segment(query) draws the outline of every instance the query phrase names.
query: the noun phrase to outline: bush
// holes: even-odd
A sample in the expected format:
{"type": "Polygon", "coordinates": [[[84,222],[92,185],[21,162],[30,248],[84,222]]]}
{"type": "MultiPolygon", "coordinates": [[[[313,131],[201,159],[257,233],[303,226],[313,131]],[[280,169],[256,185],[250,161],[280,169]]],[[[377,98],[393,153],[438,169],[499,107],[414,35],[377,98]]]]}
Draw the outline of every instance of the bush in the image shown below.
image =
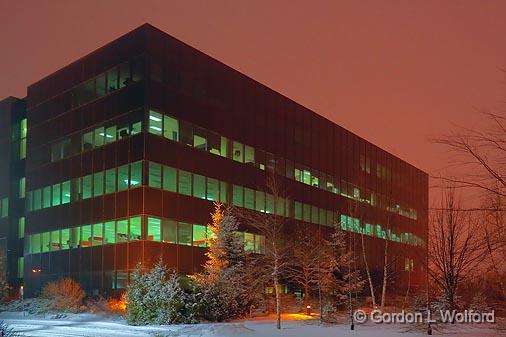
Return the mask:
{"type": "Polygon", "coordinates": [[[49,282],[43,287],[40,297],[48,301],[48,309],[57,311],[80,312],[83,308],[83,300],[85,297],[85,293],[79,283],[70,278],[63,278],[58,280],[49,282]]]}
{"type": "Polygon", "coordinates": [[[15,331],[2,321],[0,321],[0,335],[4,337],[21,337],[25,335],[23,335],[15,331]]]}
{"type": "Polygon", "coordinates": [[[139,266],[132,276],[131,281],[127,288],[126,294],[127,312],[127,322],[134,325],[149,324],[161,324],[190,323],[194,322],[191,301],[187,301],[188,296],[181,286],[179,278],[174,272],[170,273],[160,261],[154,268],[148,271],[142,271],[139,266]]]}

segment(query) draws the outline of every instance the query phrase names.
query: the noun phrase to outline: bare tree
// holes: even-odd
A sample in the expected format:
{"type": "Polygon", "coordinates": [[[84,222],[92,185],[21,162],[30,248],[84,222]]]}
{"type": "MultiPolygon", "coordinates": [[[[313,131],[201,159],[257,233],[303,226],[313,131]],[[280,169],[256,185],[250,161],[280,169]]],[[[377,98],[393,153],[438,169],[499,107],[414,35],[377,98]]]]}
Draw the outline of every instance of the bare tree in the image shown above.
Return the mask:
{"type": "Polygon", "coordinates": [[[435,210],[431,215],[429,251],[429,274],[441,292],[447,305],[452,309],[457,307],[456,295],[460,284],[468,277],[470,273],[482,260],[486,253],[485,244],[480,234],[483,226],[473,218],[471,213],[460,211],[460,206],[456,197],[455,188],[450,185],[444,189],[440,209],[435,210]]]}
{"type": "Polygon", "coordinates": [[[256,229],[265,239],[264,250],[263,254],[258,255],[255,265],[262,269],[266,278],[272,282],[274,288],[276,305],[276,325],[277,329],[281,329],[281,297],[280,288],[281,282],[286,273],[288,263],[289,249],[284,235],[285,219],[282,215],[277,215],[281,213],[277,208],[280,200],[284,200],[284,196],[276,178],[272,175],[267,178],[266,186],[273,198],[274,210],[272,214],[263,213],[236,208],[234,210],[238,219],[244,223],[256,229]]]}

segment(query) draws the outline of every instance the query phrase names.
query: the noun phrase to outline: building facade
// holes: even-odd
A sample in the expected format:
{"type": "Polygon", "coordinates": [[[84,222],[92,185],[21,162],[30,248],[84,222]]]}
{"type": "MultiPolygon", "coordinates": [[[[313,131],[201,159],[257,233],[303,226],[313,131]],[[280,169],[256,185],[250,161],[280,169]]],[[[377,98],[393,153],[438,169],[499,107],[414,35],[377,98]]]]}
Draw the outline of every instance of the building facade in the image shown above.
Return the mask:
{"type": "MultiPolygon", "coordinates": [[[[301,224],[328,233],[336,223],[349,233],[364,235],[372,269],[382,269],[384,241],[392,242],[389,252],[399,272],[399,281],[412,272],[414,283],[422,281],[422,266],[426,255],[428,192],[427,174],[274,91],[149,25],[144,25],[28,87],[24,100],[8,99],[19,104],[18,112],[6,117],[8,108],[1,109],[2,127],[10,127],[9,147],[18,149],[24,141],[26,159],[3,160],[0,199],[7,198],[8,214],[0,220],[9,253],[9,275],[15,273],[24,283],[27,294],[35,294],[45,282],[63,276],[75,277],[90,293],[112,293],[122,291],[137,263],[151,264],[160,258],[180,273],[190,274],[198,270],[205,260],[207,224],[215,201],[260,212],[277,214],[286,220],[286,236],[294,235],[289,229],[301,224]],[[273,174],[283,187],[283,196],[275,199],[266,187],[266,178],[273,174]],[[349,205],[360,205],[361,214],[354,213],[349,205]]],[[[248,251],[262,253],[263,236],[242,224],[239,230],[248,251]]]]}

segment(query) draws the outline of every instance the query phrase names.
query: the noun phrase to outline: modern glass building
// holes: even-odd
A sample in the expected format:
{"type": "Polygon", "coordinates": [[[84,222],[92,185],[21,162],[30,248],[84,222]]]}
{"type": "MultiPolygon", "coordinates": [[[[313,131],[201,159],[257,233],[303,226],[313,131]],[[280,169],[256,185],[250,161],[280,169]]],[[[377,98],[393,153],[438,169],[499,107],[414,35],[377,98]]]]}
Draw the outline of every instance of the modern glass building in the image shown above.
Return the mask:
{"type": "MultiPolygon", "coordinates": [[[[413,285],[422,282],[421,270],[426,253],[428,194],[427,174],[289,99],[157,29],[146,24],[29,86],[25,99],[7,98],[0,106],[0,139],[4,149],[11,150],[0,154],[0,244],[7,257],[9,279],[16,284],[24,282],[27,295],[36,293],[45,282],[63,276],[75,277],[90,293],[113,293],[123,290],[138,262],[149,264],[161,258],[180,273],[191,274],[205,262],[206,228],[215,200],[259,212],[278,214],[286,219],[286,237],[294,236],[290,229],[299,224],[328,233],[337,222],[344,231],[366,236],[367,251],[373,270],[382,270],[384,241],[391,241],[389,251],[401,284],[409,272],[413,285]],[[283,197],[275,198],[266,188],[266,178],[273,174],[283,187],[283,197]],[[360,205],[360,215],[350,211],[350,204],[360,205]]],[[[243,224],[240,229],[247,250],[262,253],[263,237],[243,224]]]]}

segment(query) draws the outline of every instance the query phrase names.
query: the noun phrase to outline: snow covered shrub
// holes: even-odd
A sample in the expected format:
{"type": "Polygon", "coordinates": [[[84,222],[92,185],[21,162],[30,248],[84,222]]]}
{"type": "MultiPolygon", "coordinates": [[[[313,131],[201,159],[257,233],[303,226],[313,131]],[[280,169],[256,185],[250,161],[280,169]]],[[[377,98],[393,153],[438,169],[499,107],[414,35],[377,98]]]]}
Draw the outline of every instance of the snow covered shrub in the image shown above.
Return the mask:
{"type": "Polygon", "coordinates": [[[48,310],[60,311],[77,312],[83,310],[83,300],[85,297],[85,293],[79,283],[70,278],[62,278],[55,281],[48,282],[43,288],[41,292],[41,298],[47,300],[48,310]]]}
{"type": "Polygon", "coordinates": [[[23,335],[15,331],[2,321],[0,321],[0,336],[7,337],[21,337],[25,335],[23,335]]]}
{"type": "Polygon", "coordinates": [[[181,287],[179,278],[175,272],[169,273],[160,260],[150,271],[142,271],[139,266],[132,276],[131,281],[127,288],[126,294],[127,312],[127,320],[129,324],[137,325],[146,324],[160,324],[191,323],[193,319],[191,311],[186,308],[192,303],[187,303],[188,297],[181,287]]]}

